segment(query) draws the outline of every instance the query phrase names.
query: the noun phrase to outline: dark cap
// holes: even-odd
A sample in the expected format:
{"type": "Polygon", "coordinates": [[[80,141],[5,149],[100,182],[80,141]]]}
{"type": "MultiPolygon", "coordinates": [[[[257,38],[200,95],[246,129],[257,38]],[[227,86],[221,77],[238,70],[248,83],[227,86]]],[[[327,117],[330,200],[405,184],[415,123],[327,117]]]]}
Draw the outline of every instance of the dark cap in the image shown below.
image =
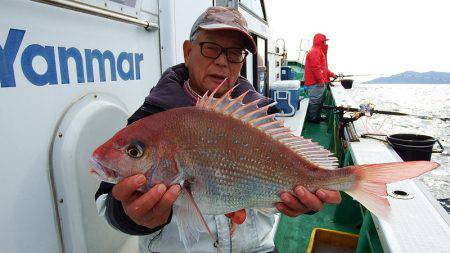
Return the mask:
{"type": "Polygon", "coordinates": [[[252,53],[256,53],[256,45],[252,37],[249,32],[247,27],[247,23],[245,19],[239,11],[233,8],[227,7],[216,6],[214,7],[210,7],[203,13],[197,19],[192,27],[190,35],[190,40],[194,35],[200,28],[206,30],[230,30],[237,31],[241,33],[245,39],[245,44],[247,49],[252,53]]]}

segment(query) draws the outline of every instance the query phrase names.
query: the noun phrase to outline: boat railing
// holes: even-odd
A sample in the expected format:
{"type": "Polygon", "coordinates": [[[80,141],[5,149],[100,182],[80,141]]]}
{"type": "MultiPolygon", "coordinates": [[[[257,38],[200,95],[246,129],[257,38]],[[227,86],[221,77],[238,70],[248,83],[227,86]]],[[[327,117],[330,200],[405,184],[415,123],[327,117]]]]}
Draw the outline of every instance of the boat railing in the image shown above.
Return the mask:
{"type": "MultiPolygon", "coordinates": [[[[358,242],[358,252],[381,252],[377,248],[381,246],[384,252],[446,252],[450,247],[450,230],[449,215],[445,211],[418,180],[405,180],[400,182],[388,185],[388,197],[391,207],[391,215],[389,221],[382,220],[373,215],[350,197],[344,194],[342,203],[336,211],[334,219],[344,223],[356,225],[361,224],[360,238],[358,242]],[[349,210],[355,213],[349,215],[349,210]]],[[[356,164],[384,163],[402,161],[395,151],[388,144],[372,139],[364,139],[360,137],[358,141],[350,142],[338,138],[339,119],[337,115],[329,112],[328,131],[332,132],[330,139],[329,149],[337,155],[340,160],[341,166],[356,164]]],[[[325,104],[336,106],[359,108],[342,86],[338,85],[330,88],[325,104]]],[[[362,119],[353,122],[354,129],[358,135],[372,130],[370,124],[362,119]]]]}

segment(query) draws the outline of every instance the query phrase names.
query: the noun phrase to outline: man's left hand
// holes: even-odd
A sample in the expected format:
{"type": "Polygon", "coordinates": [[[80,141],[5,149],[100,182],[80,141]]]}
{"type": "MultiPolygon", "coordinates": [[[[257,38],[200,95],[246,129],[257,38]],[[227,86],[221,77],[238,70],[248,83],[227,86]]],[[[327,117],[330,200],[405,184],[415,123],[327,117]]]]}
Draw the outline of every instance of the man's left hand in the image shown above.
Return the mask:
{"type": "Polygon", "coordinates": [[[281,193],[280,197],[283,202],[276,203],[275,205],[278,210],[282,213],[290,217],[295,217],[302,214],[312,211],[320,211],[323,207],[324,203],[333,204],[337,204],[341,202],[341,197],[339,192],[330,190],[318,189],[315,194],[310,192],[302,186],[298,186],[294,189],[295,197],[293,194],[286,192],[281,193]]]}

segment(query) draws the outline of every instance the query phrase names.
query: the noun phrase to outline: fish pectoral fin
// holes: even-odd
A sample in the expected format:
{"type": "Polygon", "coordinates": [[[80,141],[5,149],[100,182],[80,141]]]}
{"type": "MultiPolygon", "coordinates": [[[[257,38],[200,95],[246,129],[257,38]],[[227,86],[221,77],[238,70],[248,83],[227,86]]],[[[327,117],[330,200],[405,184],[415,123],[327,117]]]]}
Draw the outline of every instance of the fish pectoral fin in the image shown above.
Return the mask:
{"type": "Polygon", "coordinates": [[[229,218],[231,221],[230,236],[233,236],[236,229],[238,225],[242,224],[245,221],[246,217],[246,210],[244,209],[243,209],[230,213],[224,215],[229,218]]]}
{"type": "Polygon", "coordinates": [[[212,232],[203,216],[201,211],[193,198],[192,193],[190,189],[190,185],[188,182],[184,182],[182,187],[186,201],[186,205],[182,206],[178,206],[176,215],[177,217],[177,223],[179,230],[180,238],[184,245],[187,251],[189,252],[193,245],[198,242],[200,234],[204,228],[210,236],[215,246],[218,247],[218,239],[212,232]]]}
{"type": "Polygon", "coordinates": [[[241,224],[245,221],[246,217],[246,210],[244,209],[243,209],[230,213],[224,215],[229,218],[232,222],[237,224],[241,224]]]}
{"type": "Polygon", "coordinates": [[[179,231],[180,239],[183,243],[187,252],[188,252],[192,249],[193,245],[199,241],[200,234],[202,231],[202,226],[201,224],[190,207],[186,206],[181,206],[177,205],[174,209],[177,224],[179,231]]]}

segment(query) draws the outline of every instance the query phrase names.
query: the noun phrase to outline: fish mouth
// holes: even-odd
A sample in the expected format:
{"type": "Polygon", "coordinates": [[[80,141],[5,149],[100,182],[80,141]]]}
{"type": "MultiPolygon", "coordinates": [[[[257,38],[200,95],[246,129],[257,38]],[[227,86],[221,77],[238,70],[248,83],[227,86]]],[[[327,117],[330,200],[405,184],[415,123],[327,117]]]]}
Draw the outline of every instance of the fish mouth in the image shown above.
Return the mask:
{"type": "Polygon", "coordinates": [[[91,157],[90,161],[93,166],[89,170],[89,172],[98,178],[99,180],[112,183],[116,182],[120,176],[116,171],[105,166],[98,161],[93,157],[91,157]]]}

